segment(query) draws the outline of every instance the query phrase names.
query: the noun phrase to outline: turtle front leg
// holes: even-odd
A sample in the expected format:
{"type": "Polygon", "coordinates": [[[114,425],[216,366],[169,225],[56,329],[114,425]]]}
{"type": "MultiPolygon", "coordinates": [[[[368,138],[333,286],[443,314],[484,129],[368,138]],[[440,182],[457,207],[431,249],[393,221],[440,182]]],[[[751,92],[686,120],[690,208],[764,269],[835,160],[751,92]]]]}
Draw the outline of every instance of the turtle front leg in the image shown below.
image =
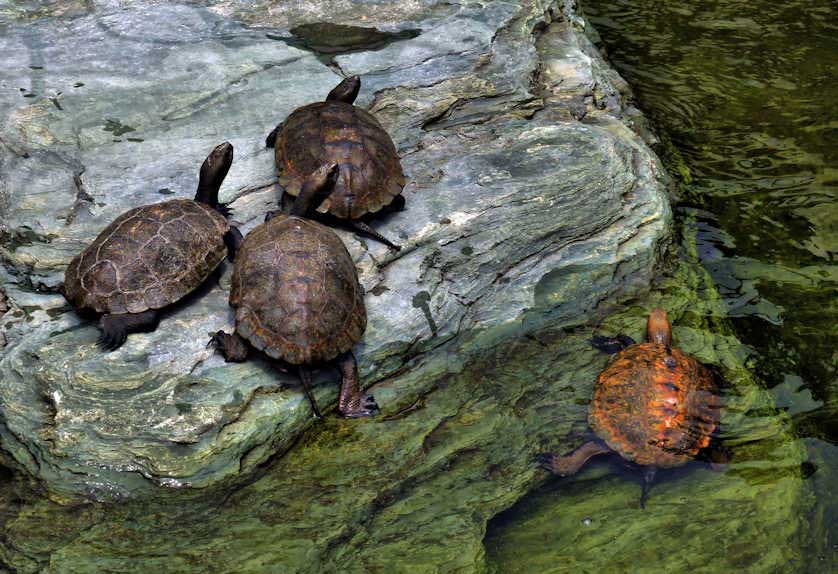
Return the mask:
{"type": "Polygon", "coordinates": [[[274,148],[277,137],[283,126],[283,122],[280,122],[269,134],[266,138],[265,143],[267,148],[274,148]]]}
{"type": "Polygon", "coordinates": [[[243,237],[239,229],[235,226],[231,226],[227,233],[224,236],[224,243],[227,248],[229,261],[234,262],[237,253],[243,241],[243,237]]]}
{"type": "Polygon", "coordinates": [[[219,329],[211,338],[207,346],[215,345],[224,358],[226,362],[242,362],[247,358],[248,352],[248,345],[237,333],[229,334],[219,329]]]}
{"type": "Polygon", "coordinates": [[[544,453],[537,456],[537,462],[544,468],[555,474],[562,476],[569,476],[578,472],[590,458],[598,455],[613,452],[602,441],[588,441],[569,454],[561,457],[551,453],[544,453]]]}
{"type": "Polygon", "coordinates": [[[126,341],[128,333],[153,331],[157,326],[159,318],[157,310],[148,310],[140,313],[112,314],[105,314],[100,318],[98,326],[101,332],[98,343],[101,349],[107,351],[114,351],[126,341]]]}
{"type": "Polygon", "coordinates": [[[350,220],[349,223],[356,231],[369,236],[388,246],[390,248],[396,251],[400,251],[402,246],[395,244],[375,230],[365,222],[358,220],[350,220]]]}
{"type": "Polygon", "coordinates": [[[369,417],[374,415],[378,412],[379,408],[373,396],[362,392],[358,380],[357,362],[351,351],[338,358],[339,365],[342,375],[342,383],[339,398],[338,409],[343,416],[349,418],[369,417]]]}
{"type": "Polygon", "coordinates": [[[636,344],[632,338],[622,334],[615,337],[608,337],[597,335],[592,336],[588,341],[593,347],[603,352],[610,354],[614,354],[619,352],[632,345],[636,344]]]}

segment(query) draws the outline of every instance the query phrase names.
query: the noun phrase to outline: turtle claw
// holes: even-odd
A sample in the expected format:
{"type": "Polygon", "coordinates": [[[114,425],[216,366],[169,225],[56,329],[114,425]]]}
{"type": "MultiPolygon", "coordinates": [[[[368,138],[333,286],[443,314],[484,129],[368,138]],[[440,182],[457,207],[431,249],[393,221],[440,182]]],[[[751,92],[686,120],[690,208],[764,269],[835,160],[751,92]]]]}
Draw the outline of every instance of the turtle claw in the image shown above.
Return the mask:
{"type": "Polygon", "coordinates": [[[97,344],[102,351],[109,352],[116,350],[127,340],[127,333],[123,332],[102,332],[97,340],[97,344]]]}
{"type": "Polygon", "coordinates": [[[241,338],[235,334],[229,334],[221,330],[213,334],[207,344],[207,348],[214,345],[224,358],[226,362],[242,362],[246,359],[248,352],[247,346],[241,338]]]}
{"type": "Polygon", "coordinates": [[[128,333],[150,331],[156,327],[158,318],[156,311],[148,310],[143,312],[134,314],[107,314],[100,317],[98,326],[101,333],[97,343],[102,350],[107,352],[115,350],[126,342],[128,333]]]}
{"type": "Polygon", "coordinates": [[[218,203],[215,207],[214,206],[215,210],[226,218],[228,218],[233,214],[232,208],[228,204],[224,203],[218,203]]]}
{"type": "Polygon", "coordinates": [[[220,346],[221,340],[221,335],[226,335],[225,331],[220,330],[213,334],[210,334],[210,338],[205,347],[205,348],[216,347],[220,346]]]}
{"type": "Polygon", "coordinates": [[[555,455],[551,453],[541,453],[536,456],[534,460],[538,465],[547,470],[554,472],[555,455]]]}
{"type": "Polygon", "coordinates": [[[608,354],[615,354],[632,345],[636,344],[634,340],[627,336],[623,335],[619,335],[615,337],[609,337],[598,335],[594,335],[587,341],[590,345],[599,350],[608,354]]]}
{"type": "Polygon", "coordinates": [[[369,394],[365,394],[358,403],[358,407],[350,407],[340,413],[347,418],[359,418],[376,416],[380,411],[373,395],[369,394]]]}

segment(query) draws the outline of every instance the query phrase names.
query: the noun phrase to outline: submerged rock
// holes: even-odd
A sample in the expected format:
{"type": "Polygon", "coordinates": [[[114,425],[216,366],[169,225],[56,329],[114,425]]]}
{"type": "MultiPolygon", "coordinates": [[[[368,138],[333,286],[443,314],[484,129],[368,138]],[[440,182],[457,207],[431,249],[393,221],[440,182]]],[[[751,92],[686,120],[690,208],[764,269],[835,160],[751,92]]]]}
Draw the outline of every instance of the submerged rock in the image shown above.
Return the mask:
{"type": "MultiPolygon", "coordinates": [[[[14,91],[2,92],[2,279],[14,310],[1,318],[8,341],[0,363],[0,440],[17,465],[44,480],[54,497],[108,499],[152,495],[162,487],[205,487],[246,474],[273,454],[287,449],[314,420],[294,377],[263,361],[228,366],[205,345],[209,333],[233,325],[227,302],[229,271],[166,314],[155,333],[132,335],[120,351],[106,354],[95,348],[96,328],[72,312],[57,293],[67,263],[110,221],[132,206],[193,194],[200,159],[219,141],[230,140],[237,155],[221,193],[247,232],[278,199],[271,151],[263,148],[264,135],[296,106],[321,99],[346,74],[361,74],[364,84],[359,104],[368,105],[394,137],[407,175],[407,209],[374,225],[404,245],[400,254],[342,231],[368,293],[369,328],[357,351],[364,383],[372,384],[441,356],[456,370],[472,352],[549,323],[567,326],[587,322],[601,305],[646,290],[670,217],[658,160],[620,119],[619,91],[609,82],[597,55],[563,15],[539,3],[493,2],[455,7],[430,3],[406,18],[369,22],[379,28],[420,31],[333,55],[325,64],[316,50],[280,39],[289,36],[285,27],[270,33],[218,15],[225,7],[133,6],[115,11],[105,6],[69,20],[58,17],[11,25],[0,41],[7,60],[4,82],[37,95],[29,100],[14,91]],[[553,15],[558,19],[549,44],[535,44],[553,15]],[[560,75],[572,71],[575,79],[564,99],[560,75]],[[614,95],[610,107],[597,104],[600,92],[614,95]]],[[[335,372],[323,371],[315,393],[321,405],[335,404],[335,372]]],[[[279,24],[314,36],[309,16],[279,24]]],[[[328,43],[326,25],[318,30],[317,45],[328,43]]]]}

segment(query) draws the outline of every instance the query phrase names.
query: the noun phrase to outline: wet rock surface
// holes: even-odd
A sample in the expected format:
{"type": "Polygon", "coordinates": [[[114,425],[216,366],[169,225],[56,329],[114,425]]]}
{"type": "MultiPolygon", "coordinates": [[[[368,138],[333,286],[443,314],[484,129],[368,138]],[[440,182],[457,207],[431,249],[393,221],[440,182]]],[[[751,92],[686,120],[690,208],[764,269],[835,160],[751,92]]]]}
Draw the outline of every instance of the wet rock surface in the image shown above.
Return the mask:
{"type": "MultiPolygon", "coordinates": [[[[540,3],[476,5],[421,5],[411,14],[390,14],[377,3],[366,26],[383,30],[353,36],[340,26],[312,26],[335,17],[324,5],[307,4],[307,16],[280,22],[252,21],[221,2],[207,7],[134,3],[119,8],[98,5],[83,14],[10,19],[0,44],[7,57],[2,74],[1,190],[2,277],[12,310],[1,319],[8,344],[0,364],[3,447],[19,465],[45,481],[55,496],[118,499],[157,492],[160,487],[204,487],[247,472],[275,452],[285,450],[313,420],[294,377],[261,360],[229,366],[205,346],[209,333],[233,325],[226,300],[230,269],[187,300],[170,309],[154,333],[133,335],[119,351],[105,355],[95,347],[96,328],[70,310],[58,292],[66,265],[111,220],[133,206],[193,195],[200,161],[216,143],[230,140],[237,156],[221,193],[247,232],[278,199],[271,152],[263,147],[264,135],[297,106],[320,99],[345,75],[361,74],[364,84],[358,104],[369,107],[393,136],[405,167],[407,209],[374,225],[404,245],[400,254],[341,230],[368,292],[369,328],[357,351],[367,385],[412,368],[431,354],[443,353],[456,369],[473,350],[547,323],[571,325],[585,322],[599,303],[633,295],[647,287],[670,216],[658,162],[623,120],[619,92],[568,13],[540,3]]],[[[335,373],[324,368],[315,392],[322,405],[335,403],[335,373]]]]}

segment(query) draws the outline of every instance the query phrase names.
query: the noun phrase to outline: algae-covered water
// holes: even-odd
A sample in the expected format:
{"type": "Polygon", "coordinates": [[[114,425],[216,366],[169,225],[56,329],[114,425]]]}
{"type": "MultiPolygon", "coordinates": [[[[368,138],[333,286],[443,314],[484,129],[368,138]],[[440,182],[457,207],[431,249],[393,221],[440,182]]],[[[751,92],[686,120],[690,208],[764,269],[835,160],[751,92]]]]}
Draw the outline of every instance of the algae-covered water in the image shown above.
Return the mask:
{"type": "Polygon", "coordinates": [[[777,526],[763,523],[764,537],[748,535],[757,514],[707,515],[702,491],[683,483],[681,494],[690,499],[679,519],[668,522],[650,512],[632,524],[614,524],[615,516],[601,499],[624,483],[595,476],[571,483],[553,482],[493,522],[488,549],[505,572],[519,559],[518,572],[732,572],[838,572],[838,424],[838,265],[838,55],[838,5],[830,0],[783,2],[724,0],[709,2],[663,2],[647,0],[589,0],[583,7],[612,63],[631,84],[639,107],[650,118],[661,141],[657,150],[676,178],[680,203],[676,213],[686,238],[695,237],[695,254],[716,287],[734,333],[747,347],[746,366],[772,397],[778,409],[788,414],[793,433],[806,448],[801,475],[811,488],[811,505],[801,507],[800,523],[809,532],[787,547],[788,556],[770,556],[781,549],[768,541],[777,526]],[[574,551],[564,546],[567,539],[579,545],[574,551]],[[557,548],[546,554],[535,549],[547,546],[557,548]]]}

